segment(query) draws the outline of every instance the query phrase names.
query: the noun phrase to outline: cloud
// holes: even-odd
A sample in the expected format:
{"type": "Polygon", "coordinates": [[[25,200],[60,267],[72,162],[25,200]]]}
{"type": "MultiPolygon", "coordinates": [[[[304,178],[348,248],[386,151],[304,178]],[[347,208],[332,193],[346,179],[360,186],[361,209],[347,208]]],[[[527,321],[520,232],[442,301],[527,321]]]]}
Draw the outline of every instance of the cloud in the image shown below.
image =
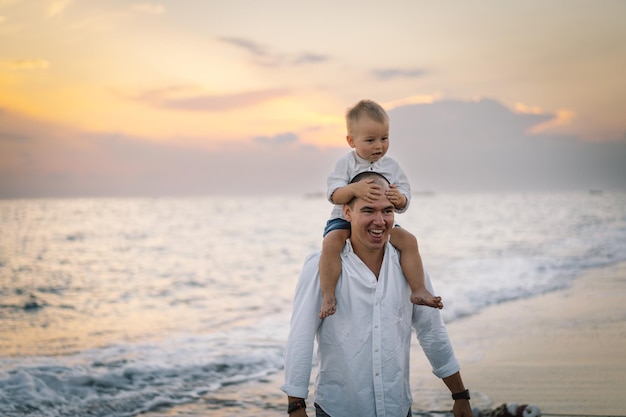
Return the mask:
{"type": "Polygon", "coordinates": [[[301,65],[306,64],[315,64],[327,61],[331,58],[327,55],[318,54],[306,52],[294,55],[287,55],[274,53],[270,51],[265,47],[249,39],[233,37],[220,37],[219,41],[232,45],[242,49],[252,56],[253,63],[257,65],[264,66],[301,65]]]}
{"type": "Polygon", "coordinates": [[[242,38],[230,37],[222,37],[218,39],[219,41],[230,44],[243,49],[249,53],[256,56],[262,57],[266,57],[270,56],[269,52],[263,47],[259,44],[253,41],[242,38]]]}
{"type": "Polygon", "coordinates": [[[373,70],[373,73],[375,77],[381,80],[386,80],[396,78],[418,78],[422,77],[428,73],[422,69],[398,69],[390,68],[388,69],[373,70]]]}
{"type": "MultiPolygon", "coordinates": [[[[344,149],[327,149],[301,144],[295,133],[284,133],[269,137],[260,137],[241,143],[223,142],[209,148],[187,143],[183,138],[174,138],[168,143],[156,142],[137,137],[114,133],[92,134],[38,120],[0,108],[0,198],[95,196],[146,196],[236,194],[262,195],[267,194],[300,194],[323,189],[327,172],[344,149]],[[310,175],[318,170],[320,175],[310,175]]],[[[214,138],[208,138],[207,143],[214,142],[214,138]]]]}
{"type": "Polygon", "coordinates": [[[136,11],[136,12],[154,15],[159,15],[165,13],[165,7],[159,4],[149,3],[137,3],[130,6],[132,10],[136,11]]]}
{"type": "Polygon", "coordinates": [[[177,110],[189,111],[220,112],[247,107],[251,107],[278,98],[289,95],[289,91],[284,89],[278,89],[254,91],[243,92],[239,93],[214,95],[198,93],[197,90],[183,87],[171,87],[162,89],[146,91],[134,96],[130,97],[131,99],[154,107],[177,110]]]}
{"type": "MultiPolygon", "coordinates": [[[[298,131],[255,137],[240,143],[220,143],[210,137],[203,143],[215,143],[209,148],[191,144],[182,138],[172,138],[168,143],[159,143],[142,138],[112,133],[92,134],[41,121],[0,108],[0,198],[72,196],[154,196],[222,194],[301,194],[324,191],[326,178],[338,158],[349,150],[348,146],[324,147],[301,143],[298,131]]],[[[533,114],[521,113],[493,100],[484,99],[479,101],[444,100],[427,103],[404,105],[389,110],[391,125],[391,143],[389,155],[397,159],[409,177],[414,190],[430,190],[438,192],[508,192],[546,190],[626,189],[626,139],[610,142],[587,142],[575,137],[551,135],[545,133],[529,134],[533,127],[557,118],[559,114],[539,111],[533,114]]]]}
{"type": "Polygon", "coordinates": [[[317,54],[309,53],[305,53],[295,57],[292,61],[296,65],[313,63],[314,64],[327,61],[331,58],[326,55],[317,54]]]}
{"type": "Polygon", "coordinates": [[[48,68],[50,64],[47,60],[41,59],[21,59],[19,60],[15,60],[3,63],[3,67],[4,67],[10,70],[17,71],[27,71],[44,70],[48,68]]]}
{"type": "Polygon", "coordinates": [[[52,0],[48,2],[47,13],[49,17],[55,17],[62,14],[69,6],[72,2],[72,0],[52,0]]]}
{"type": "Polygon", "coordinates": [[[266,144],[273,144],[282,145],[292,143],[296,143],[300,140],[297,135],[293,133],[285,133],[281,134],[278,134],[272,137],[262,136],[252,139],[256,142],[266,144]]]}
{"type": "Polygon", "coordinates": [[[598,188],[623,189],[626,185],[626,141],[612,142],[587,142],[575,137],[552,135],[541,132],[533,134],[534,128],[558,119],[560,115],[546,112],[522,113],[516,112],[493,100],[484,99],[477,102],[447,100],[433,103],[402,106],[389,111],[391,122],[391,138],[390,155],[395,155],[413,182],[414,189],[424,188],[436,190],[475,191],[549,190],[598,188]]]}

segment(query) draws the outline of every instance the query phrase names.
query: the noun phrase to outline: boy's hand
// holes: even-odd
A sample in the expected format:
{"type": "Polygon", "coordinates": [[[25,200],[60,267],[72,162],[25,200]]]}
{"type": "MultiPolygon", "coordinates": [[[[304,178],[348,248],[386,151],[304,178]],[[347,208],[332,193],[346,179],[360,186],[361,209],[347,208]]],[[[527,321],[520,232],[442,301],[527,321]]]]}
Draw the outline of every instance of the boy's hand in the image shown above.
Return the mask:
{"type": "Polygon", "coordinates": [[[396,209],[403,209],[406,205],[407,201],[404,195],[399,191],[395,185],[390,185],[386,191],[385,194],[389,201],[393,204],[396,209]]]}
{"type": "Polygon", "coordinates": [[[382,189],[379,185],[375,184],[373,179],[364,179],[354,184],[354,193],[356,197],[361,198],[369,203],[372,203],[379,199],[383,194],[382,189]]]}

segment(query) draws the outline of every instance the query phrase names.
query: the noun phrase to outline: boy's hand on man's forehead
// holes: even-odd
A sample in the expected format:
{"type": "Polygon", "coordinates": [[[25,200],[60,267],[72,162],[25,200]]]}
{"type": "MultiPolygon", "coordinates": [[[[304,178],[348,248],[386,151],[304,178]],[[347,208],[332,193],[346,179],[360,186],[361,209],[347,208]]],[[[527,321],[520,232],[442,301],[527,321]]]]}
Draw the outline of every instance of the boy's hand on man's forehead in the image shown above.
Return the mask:
{"type": "Polygon", "coordinates": [[[361,198],[369,203],[371,203],[379,199],[384,193],[382,188],[380,185],[376,184],[374,180],[370,179],[365,179],[356,183],[356,191],[355,193],[357,197],[361,198]]]}

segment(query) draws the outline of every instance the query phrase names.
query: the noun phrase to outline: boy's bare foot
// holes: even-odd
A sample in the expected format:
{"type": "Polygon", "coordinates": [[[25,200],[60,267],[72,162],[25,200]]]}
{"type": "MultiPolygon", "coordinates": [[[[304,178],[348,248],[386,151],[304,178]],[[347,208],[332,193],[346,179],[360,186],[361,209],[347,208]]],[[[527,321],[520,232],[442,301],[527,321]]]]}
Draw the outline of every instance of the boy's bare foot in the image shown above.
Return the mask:
{"type": "Polygon", "coordinates": [[[443,304],[441,300],[441,297],[432,295],[430,292],[425,289],[413,292],[411,295],[411,303],[419,305],[423,305],[439,309],[443,309],[443,304]]]}
{"type": "Polygon", "coordinates": [[[322,296],[322,305],[320,310],[319,317],[322,319],[334,314],[336,311],[336,299],[334,295],[330,295],[326,296],[322,296]]]}

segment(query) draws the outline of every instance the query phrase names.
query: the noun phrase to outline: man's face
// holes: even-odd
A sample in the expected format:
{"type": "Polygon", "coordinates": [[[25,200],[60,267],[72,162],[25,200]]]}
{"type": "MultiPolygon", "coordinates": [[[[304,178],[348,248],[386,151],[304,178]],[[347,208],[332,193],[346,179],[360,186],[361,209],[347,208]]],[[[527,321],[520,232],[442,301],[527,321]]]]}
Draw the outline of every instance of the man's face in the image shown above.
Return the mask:
{"type": "Polygon", "coordinates": [[[373,203],[369,203],[359,198],[355,200],[352,206],[344,205],[344,213],[346,220],[350,221],[351,225],[351,239],[353,247],[358,246],[364,249],[373,250],[381,249],[387,242],[390,231],[394,224],[394,206],[384,195],[373,203]]]}

